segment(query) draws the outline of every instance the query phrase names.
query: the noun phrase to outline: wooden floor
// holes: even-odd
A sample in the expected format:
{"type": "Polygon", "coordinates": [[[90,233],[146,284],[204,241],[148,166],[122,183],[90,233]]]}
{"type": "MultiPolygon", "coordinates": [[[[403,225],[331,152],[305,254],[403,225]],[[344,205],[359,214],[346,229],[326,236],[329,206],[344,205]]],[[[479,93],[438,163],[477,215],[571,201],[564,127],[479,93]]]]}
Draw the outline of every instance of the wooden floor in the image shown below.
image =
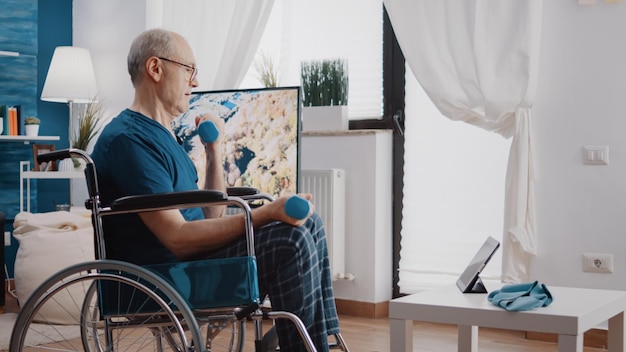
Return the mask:
{"type": "MultiPolygon", "coordinates": [[[[389,351],[389,322],[387,318],[371,319],[346,315],[340,315],[340,321],[343,337],[352,352],[389,351]]],[[[539,352],[558,351],[558,346],[554,343],[526,339],[523,332],[482,328],[479,332],[479,352],[539,352]]],[[[455,326],[450,325],[423,323],[416,323],[414,325],[413,339],[415,352],[436,352],[457,351],[457,331],[455,326]]],[[[4,312],[18,312],[19,308],[15,299],[7,294],[7,303],[4,308],[4,312]]],[[[604,349],[585,347],[584,352],[607,351],[604,349]]],[[[247,336],[253,336],[251,330],[247,336]]],[[[250,327],[253,324],[246,324],[250,327]]]]}
{"type": "MultiPolygon", "coordinates": [[[[370,319],[343,315],[340,319],[342,334],[351,351],[355,352],[376,351],[389,351],[389,324],[388,319],[370,319]]],[[[479,333],[478,351],[483,352],[538,352],[559,351],[556,343],[525,339],[525,333],[506,330],[480,328],[479,333]]],[[[421,323],[415,322],[413,332],[414,352],[436,352],[457,351],[457,331],[456,326],[439,324],[421,323]]],[[[604,349],[585,347],[584,352],[607,351],[604,349]]]]}

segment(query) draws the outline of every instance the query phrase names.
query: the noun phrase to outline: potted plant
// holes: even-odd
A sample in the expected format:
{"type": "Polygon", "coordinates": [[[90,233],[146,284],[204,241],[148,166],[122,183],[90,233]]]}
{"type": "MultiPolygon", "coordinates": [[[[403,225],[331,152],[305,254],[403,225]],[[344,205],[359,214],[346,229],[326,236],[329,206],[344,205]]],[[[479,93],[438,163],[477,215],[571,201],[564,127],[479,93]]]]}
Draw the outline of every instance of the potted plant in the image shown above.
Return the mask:
{"type": "Polygon", "coordinates": [[[339,59],[332,59],[303,62],[301,64],[301,80],[303,95],[303,119],[304,129],[309,130],[348,130],[348,125],[347,110],[349,85],[347,64],[346,60],[338,58],[339,59]]]}
{"type": "MultiPolygon", "coordinates": [[[[93,140],[100,131],[102,127],[100,123],[102,119],[103,109],[101,103],[94,100],[92,100],[86,104],[82,113],[78,118],[78,128],[72,139],[72,147],[86,151],[93,140]]],[[[74,167],[76,168],[80,167],[82,159],[73,158],[74,167]]]]}
{"type": "Polygon", "coordinates": [[[271,56],[266,53],[261,51],[257,55],[254,62],[253,61],[253,66],[257,74],[257,77],[262,84],[266,88],[274,88],[279,86],[279,76],[276,64],[275,63],[271,56]]]}
{"type": "Polygon", "coordinates": [[[301,79],[303,91],[303,106],[346,106],[348,102],[348,77],[347,62],[343,59],[330,59],[328,60],[323,60],[304,62],[301,63],[301,79]]]}
{"type": "Polygon", "coordinates": [[[41,122],[39,118],[33,116],[29,116],[31,117],[27,117],[24,121],[25,133],[26,136],[37,136],[39,131],[40,122],[41,122]]]}

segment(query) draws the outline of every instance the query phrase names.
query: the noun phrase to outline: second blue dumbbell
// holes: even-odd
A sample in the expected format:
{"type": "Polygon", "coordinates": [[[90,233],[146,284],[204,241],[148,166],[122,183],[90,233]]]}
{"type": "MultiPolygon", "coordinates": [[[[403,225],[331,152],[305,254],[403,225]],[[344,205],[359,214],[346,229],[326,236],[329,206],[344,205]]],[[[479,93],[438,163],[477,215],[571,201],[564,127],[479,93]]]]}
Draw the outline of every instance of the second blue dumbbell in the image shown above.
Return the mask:
{"type": "Polygon", "coordinates": [[[285,210],[286,214],[293,218],[300,220],[305,219],[309,215],[310,211],[310,204],[308,200],[304,198],[297,195],[293,195],[286,201],[285,206],[285,210]]]}

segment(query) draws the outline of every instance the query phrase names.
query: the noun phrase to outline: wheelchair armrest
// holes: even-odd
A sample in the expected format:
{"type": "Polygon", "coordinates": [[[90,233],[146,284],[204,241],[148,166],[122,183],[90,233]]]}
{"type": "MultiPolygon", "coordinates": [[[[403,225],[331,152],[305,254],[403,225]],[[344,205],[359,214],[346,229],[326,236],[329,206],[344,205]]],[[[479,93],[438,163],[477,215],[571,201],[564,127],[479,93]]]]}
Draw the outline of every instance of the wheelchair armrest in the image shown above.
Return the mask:
{"type": "Polygon", "coordinates": [[[142,195],[127,196],[117,199],[110,204],[111,211],[129,211],[145,209],[150,209],[174,207],[178,206],[183,207],[193,207],[193,205],[210,203],[211,202],[224,202],[228,200],[227,195],[221,191],[209,190],[193,190],[195,191],[176,192],[172,192],[156,194],[142,195]]]}
{"type": "Polygon", "coordinates": [[[227,188],[227,194],[230,196],[238,197],[249,196],[257,195],[261,192],[257,189],[252,187],[231,187],[227,188]]]}
{"type": "MultiPolygon", "coordinates": [[[[192,190],[194,191],[174,192],[169,192],[157,194],[137,195],[121,197],[113,201],[107,208],[96,209],[98,220],[96,224],[100,223],[100,217],[128,213],[136,213],[170,209],[178,209],[209,206],[212,205],[236,205],[243,210],[243,219],[245,223],[247,247],[248,256],[255,257],[254,244],[254,236],[253,225],[251,216],[250,207],[246,201],[238,197],[229,197],[226,193],[215,190],[192,190]]],[[[97,232],[99,258],[106,258],[106,254],[104,251],[104,240],[102,228],[100,226],[97,232]]],[[[90,203],[86,205],[94,205],[90,203]]]]}
{"type": "Polygon", "coordinates": [[[228,187],[227,190],[228,195],[233,197],[237,197],[250,202],[251,207],[257,207],[263,204],[262,203],[256,204],[251,204],[257,201],[274,201],[273,196],[269,194],[260,192],[261,191],[257,189],[252,187],[228,187]]]}

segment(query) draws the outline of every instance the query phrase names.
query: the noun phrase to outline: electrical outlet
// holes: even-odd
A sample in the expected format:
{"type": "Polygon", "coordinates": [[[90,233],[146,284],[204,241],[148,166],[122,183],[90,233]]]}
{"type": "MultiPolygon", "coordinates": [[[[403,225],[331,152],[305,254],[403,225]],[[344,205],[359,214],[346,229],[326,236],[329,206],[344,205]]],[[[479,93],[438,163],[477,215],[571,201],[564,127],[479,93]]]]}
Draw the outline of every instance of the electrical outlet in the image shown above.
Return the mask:
{"type": "Polygon", "coordinates": [[[11,246],[11,233],[7,231],[8,232],[4,232],[4,246],[6,247],[11,246]]]}
{"type": "Polygon", "coordinates": [[[609,165],[609,147],[605,145],[603,146],[583,146],[583,164],[588,165],[609,165]]]}
{"type": "Polygon", "coordinates": [[[583,253],[582,259],[583,272],[601,273],[613,273],[614,269],[613,262],[613,254],[599,253],[583,253]]]}

